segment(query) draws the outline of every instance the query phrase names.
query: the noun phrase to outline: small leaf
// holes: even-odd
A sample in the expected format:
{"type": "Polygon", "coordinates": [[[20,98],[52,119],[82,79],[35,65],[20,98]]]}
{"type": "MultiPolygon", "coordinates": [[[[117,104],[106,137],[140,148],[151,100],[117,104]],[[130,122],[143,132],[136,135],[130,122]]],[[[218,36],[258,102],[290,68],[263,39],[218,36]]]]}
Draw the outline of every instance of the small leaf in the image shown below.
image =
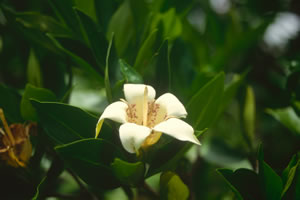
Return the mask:
{"type": "Polygon", "coordinates": [[[21,104],[21,114],[24,119],[34,121],[38,121],[38,117],[35,109],[32,105],[30,101],[30,99],[35,99],[41,101],[46,101],[50,102],[53,101],[53,102],[57,100],[55,94],[49,90],[44,88],[39,88],[34,86],[30,84],[27,84],[25,90],[25,91],[22,97],[21,104]]]}
{"type": "Polygon", "coordinates": [[[66,104],[59,103],[41,102],[35,100],[31,100],[32,104],[36,110],[39,118],[39,120],[45,129],[49,137],[53,140],[55,144],[64,144],[72,142],[80,139],[87,138],[93,138],[95,134],[95,129],[97,121],[97,118],[91,115],[76,107],[71,106],[66,104]]]}
{"type": "Polygon", "coordinates": [[[244,130],[247,135],[246,136],[246,137],[249,141],[250,145],[252,145],[255,138],[255,98],[254,93],[252,87],[248,86],[246,92],[245,103],[244,107],[243,114],[244,130]]]}
{"type": "Polygon", "coordinates": [[[27,67],[27,77],[28,83],[29,83],[37,87],[42,87],[43,85],[43,80],[41,71],[39,62],[35,54],[33,49],[30,50],[30,52],[27,67]]]}
{"type": "Polygon", "coordinates": [[[127,83],[143,83],[143,79],[142,77],[136,70],[123,60],[121,59],[119,59],[119,63],[121,72],[123,76],[127,83]]]}
{"type": "Polygon", "coordinates": [[[188,116],[192,123],[194,128],[197,129],[203,129],[209,127],[215,119],[219,110],[221,105],[224,87],[224,74],[225,73],[221,72],[199,90],[192,98],[187,104],[188,116]]]}
{"type": "Polygon", "coordinates": [[[58,154],[64,161],[68,167],[72,170],[84,181],[89,185],[106,189],[112,189],[120,186],[120,184],[115,177],[111,167],[110,169],[110,165],[116,157],[123,157],[119,150],[115,146],[108,142],[104,140],[100,139],[83,139],[75,142],[64,145],[58,146],[55,149],[58,154]]]}
{"type": "Polygon", "coordinates": [[[183,182],[180,178],[179,176],[172,172],[168,171],[161,174],[160,181],[160,189],[161,199],[168,200],[184,200],[188,199],[189,195],[189,190],[188,188],[183,182]]]}
{"type": "Polygon", "coordinates": [[[299,134],[300,134],[300,118],[293,109],[292,107],[286,107],[288,108],[276,109],[266,109],[266,112],[271,115],[285,126],[294,133],[299,134]]]}
{"type": "Polygon", "coordinates": [[[136,186],[142,179],[144,175],[145,171],[144,165],[142,162],[130,163],[122,160],[118,158],[117,157],[111,165],[113,171],[115,176],[124,184],[131,186],[136,186]]]}

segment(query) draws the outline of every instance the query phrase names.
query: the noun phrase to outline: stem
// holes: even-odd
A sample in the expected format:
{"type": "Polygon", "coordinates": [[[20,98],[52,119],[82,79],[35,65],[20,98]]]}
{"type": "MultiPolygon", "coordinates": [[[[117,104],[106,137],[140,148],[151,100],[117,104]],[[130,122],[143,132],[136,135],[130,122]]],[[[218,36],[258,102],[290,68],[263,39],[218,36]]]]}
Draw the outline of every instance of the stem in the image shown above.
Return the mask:
{"type": "Polygon", "coordinates": [[[132,191],[130,187],[126,186],[122,186],[123,191],[125,192],[129,200],[133,200],[134,198],[133,192],[132,191]]]}
{"type": "Polygon", "coordinates": [[[84,186],[84,185],[74,172],[69,169],[67,169],[67,170],[72,177],[73,177],[75,181],[78,185],[81,191],[84,193],[88,194],[91,198],[93,200],[97,200],[99,199],[84,186]]]}

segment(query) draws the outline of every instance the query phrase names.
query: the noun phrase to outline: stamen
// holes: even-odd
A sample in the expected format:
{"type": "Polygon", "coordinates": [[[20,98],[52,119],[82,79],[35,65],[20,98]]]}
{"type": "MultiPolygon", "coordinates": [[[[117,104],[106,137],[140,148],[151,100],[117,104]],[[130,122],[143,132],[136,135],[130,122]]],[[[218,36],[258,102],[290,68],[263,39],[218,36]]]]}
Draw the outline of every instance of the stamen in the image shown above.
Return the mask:
{"type": "Polygon", "coordinates": [[[146,126],[147,126],[147,122],[148,110],[148,89],[146,85],[144,92],[143,103],[143,125],[146,126]]]}
{"type": "Polygon", "coordinates": [[[6,132],[10,141],[12,146],[16,145],[15,144],[15,141],[11,131],[9,127],[5,118],[3,110],[0,108],[0,118],[3,124],[5,132],[6,132]]]}

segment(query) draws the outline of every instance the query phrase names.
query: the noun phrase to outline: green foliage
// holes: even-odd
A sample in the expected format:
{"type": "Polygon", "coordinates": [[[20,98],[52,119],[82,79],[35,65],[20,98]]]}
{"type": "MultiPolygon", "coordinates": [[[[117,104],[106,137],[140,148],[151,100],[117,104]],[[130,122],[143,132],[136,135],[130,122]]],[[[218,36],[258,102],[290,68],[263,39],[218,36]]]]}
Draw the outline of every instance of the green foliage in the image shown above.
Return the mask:
{"type": "MultiPolygon", "coordinates": [[[[300,117],[300,70],[298,16],[296,0],[267,2],[257,0],[241,2],[235,1],[225,1],[218,5],[217,1],[143,0],[49,0],[45,2],[33,0],[16,1],[2,0],[0,6],[0,104],[13,135],[23,133],[13,128],[19,123],[23,124],[34,152],[25,169],[9,167],[6,157],[23,150],[13,143],[8,145],[4,135],[8,134],[4,123],[0,121],[0,170],[4,183],[1,189],[1,199],[46,199],[50,198],[75,199],[123,199],[125,194],[129,199],[271,199],[291,200],[300,198],[299,149],[300,117]],[[123,85],[127,83],[151,85],[156,91],[156,99],[164,93],[172,93],[180,100],[187,112],[185,122],[193,127],[195,136],[201,142],[200,146],[162,134],[157,142],[149,146],[142,143],[136,154],[129,153],[123,148],[120,136],[120,124],[105,118],[99,138],[95,140],[95,130],[99,117],[110,103],[124,99],[123,85]],[[280,31],[271,28],[280,22],[280,31]],[[258,147],[259,143],[263,144],[265,153],[258,147]],[[295,33],[288,25],[294,28],[295,33]]],[[[23,138],[16,143],[22,143],[28,138],[23,138]]],[[[152,134],[147,139],[151,140],[152,134]]]]}

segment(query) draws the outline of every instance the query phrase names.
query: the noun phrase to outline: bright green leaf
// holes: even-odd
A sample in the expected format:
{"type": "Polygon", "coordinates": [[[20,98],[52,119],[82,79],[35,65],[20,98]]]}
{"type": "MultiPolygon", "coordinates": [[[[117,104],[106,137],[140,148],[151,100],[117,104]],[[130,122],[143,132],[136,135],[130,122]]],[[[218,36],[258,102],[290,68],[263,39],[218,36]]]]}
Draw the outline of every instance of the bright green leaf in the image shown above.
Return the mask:
{"type": "Polygon", "coordinates": [[[166,200],[184,200],[188,199],[189,195],[189,190],[188,188],[183,182],[180,178],[179,176],[172,172],[170,172],[168,171],[161,174],[160,181],[160,189],[161,199],[166,200]]]}
{"type": "Polygon", "coordinates": [[[34,121],[38,121],[38,117],[35,109],[32,105],[30,101],[30,99],[35,99],[35,100],[52,102],[57,101],[55,94],[49,90],[44,88],[39,88],[32,85],[31,84],[27,84],[23,96],[22,95],[21,105],[20,110],[21,108],[21,114],[24,119],[34,121]]]}
{"type": "Polygon", "coordinates": [[[143,83],[143,79],[142,77],[136,70],[123,60],[121,59],[119,59],[119,63],[121,72],[123,76],[127,83],[143,83]]]}
{"type": "Polygon", "coordinates": [[[297,161],[297,157],[298,156],[294,155],[290,162],[288,166],[284,171],[283,174],[283,178],[284,188],[282,192],[281,197],[283,197],[290,187],[296,175],[297,170],[299,170],[300,160],[299,158],[297,161]]]}
{"type": "Polygon", "coordinates": [[[142,162],[130,163],[122,160],[118,158],[117,157],[111,165],[113,171],[115,176],[124,184],[132,186],[134,186],[140,182],[143,178],[145,171],[144,165],[142,162]]]}
{"type": "Polygon", "coordinates": [[[246,136],[249,141],[250,144],[252,144],[255,138],[255,100],[255,96],[252,87],[248,86],[246,90],[245,104],[244,107],[243,114],[244,130],[247,135],[248,136],[246,136]]]}

